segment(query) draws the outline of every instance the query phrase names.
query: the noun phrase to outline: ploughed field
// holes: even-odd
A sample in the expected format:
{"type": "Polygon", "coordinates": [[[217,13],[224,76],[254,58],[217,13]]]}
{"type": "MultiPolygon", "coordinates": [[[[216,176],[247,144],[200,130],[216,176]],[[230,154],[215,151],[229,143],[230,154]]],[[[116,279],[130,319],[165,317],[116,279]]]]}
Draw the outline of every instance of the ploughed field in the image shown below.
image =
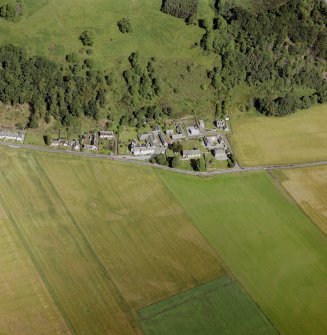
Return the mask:
{"type": "Polygon", "coordinates": [[[299,209],[276,186],[268,174],[259,173],[203,179],[99,159],[1,148],[0,153],[0,294],[0,334],[190,334],[190,328],[198,333],[247,334],[325,334],[327,329],[326,316],[327,297],[324,290],[327,277],[327,247],[325,237],[299,209]]]}
{"type": "Polygon", "coordinates": [[[317,105],[307,110],[300,111],[284,117],[267,117],[258,113],[243,113],[237,112],[232,115],[232,131],[231,140],[237,159],[242,166],[266,165],[299,163],[319,161],[327,160],[327,131],[326,127],[327,121],[327,104],[322,105],[317,105]]]}

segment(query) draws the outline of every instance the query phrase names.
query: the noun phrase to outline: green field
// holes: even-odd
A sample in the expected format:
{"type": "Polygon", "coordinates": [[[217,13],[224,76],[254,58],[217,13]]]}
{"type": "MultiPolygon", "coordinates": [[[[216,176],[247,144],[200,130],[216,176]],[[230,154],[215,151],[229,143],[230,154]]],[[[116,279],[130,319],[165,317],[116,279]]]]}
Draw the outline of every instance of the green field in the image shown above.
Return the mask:
{"type": "Polygon", "coordinates": [[[146,335],[189,335],[218,334],[222,335],[227,334],[261,335],[278,334],[264,315],[242,289],[238,283],[233,281],[227,276],[217,280],[185,292],[145,308],[139,311],[142,328],[146,335]]]}
{"type": "Polygon", "coordinates": [[[172,193],[184,207],[200,231],[217,250],[228,267],[250,295],[259,305],[280,333],[294,335],[322,335],[327,333],[327,294],[326,290],[327,272],[327,249],[326,238],[298,208],[295,204],[280,192],[268,174],[262,173],[222,176],[210,179],[201,179],[190,176],[182,176],[172,173],[160,172],[160,175],[172,193]]]}
{"type": "Polygon", "coordinates": [[[63,318],[72,334],[136,334],[140,332],[136,323],[136,310],[150,304],[219,277],[225,273],[215,251],[200,235],[183,210],[151,169],[118,164],[102,160],[85,159],[77,157],[1,149],[0,172],[0,203],[4,219],[0,221],[6,234],[0,237],[1,270],[7,275],[0,277],[4,282],[1,292],[3,298],[0,303],[1,334],[20,333],[21,324],[14,328],[9,312],[17,319],[22,319],[35,334],[54,333],[63,326],[63,318]],[[19,246],[17,256],[7,259],[8,245],[12,238],[19,246]],[[50,310],[54,310],[51,320],[46,323],[50,310]],[[21,304],[17,304],[17,294],[22,300],[21,304]],[[32,263],[37,270],[29,269],[32,263]],[[30,294],[32,286],[36,295],[30,294]],[[42,292],[42,284],[48,291],[42,292]],[[12,309],[7,312],[8,304],[12,309]],[[51,295],[52,302],[48,301],[51,295]]]}
{"type": "Polygon", "coordinates": [[[255,112],[247,113],[235,112],[231,117],[232,129],[231,142],[238,160],[241,165],[246,166],[280,164],[299,163],[323,160],[327,160],[327,131],[326,127],[327,121],[327,104],[322,105],[317,105],[307,110],[300,111],[294,114],[280,118],[274,117],[267,117],[255,112]]]}
{"type": "Polygon", "coordinates": [[[318,167],[299,169],[291,169],[279,171],[274,171],[273,175],[278,179],[281,184],[307,214],[326,235],[327,233],[327,166],[320,166],[318,167]]]}

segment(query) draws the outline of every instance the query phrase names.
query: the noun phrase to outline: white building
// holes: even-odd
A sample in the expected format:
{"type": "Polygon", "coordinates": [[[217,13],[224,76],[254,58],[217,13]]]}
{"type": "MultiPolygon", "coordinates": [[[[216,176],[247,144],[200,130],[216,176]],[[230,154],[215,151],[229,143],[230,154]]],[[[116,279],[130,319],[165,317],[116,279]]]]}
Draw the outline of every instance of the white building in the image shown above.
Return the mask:
{"type": "Polygon", "coordinates": [[[189,136],[200,136],[201,134],[200,129],[198,127],[190,126],[192,127],[188,127],[187,129],[189,136]]]}
{"type": "Polygon", "coordinates": [[[24,133],[12,131],[0,130],[0,140],[9,141],[16,141],[22,143],[23,143],[25,136],[25,134],[24,133]]]}
{"type": "Polygon", "coordinates": [[[133,147],[132,145],[131,151],[134,156],[140,156],[153,155],[156,151],[157,148],[155,146],[139,145],[134,145],[133,147]]]}
{"type": "Polygon", "coordinates": [[[99,131],[99,135],[100,139],[103,139],[110,140],[114,139],[114,133],[111,131],[99,131]]]}

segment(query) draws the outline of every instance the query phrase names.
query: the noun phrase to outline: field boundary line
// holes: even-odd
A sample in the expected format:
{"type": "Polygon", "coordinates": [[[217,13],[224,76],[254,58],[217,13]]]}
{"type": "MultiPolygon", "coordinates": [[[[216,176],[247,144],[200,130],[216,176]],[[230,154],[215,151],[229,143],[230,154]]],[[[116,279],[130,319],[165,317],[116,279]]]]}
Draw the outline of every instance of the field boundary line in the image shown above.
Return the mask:
{"type": "Polygon", "coordinates": [[[73,334],[77,334],[76,330],[73,325],[70,319],[68,314],[65,310],[54,290],[43,271],[41,266],[38,261],[36,256],[34,254],[32,249],[16,221],[14,217],[6,203],[0,191],[0,202],[5,211],[8,216],[10,222],[11,222],[14,229],[26,252],[30,258],[44,285],[58,309],[66,324],[72,335],[73,334]]]}
{"type": "Polygon", "coordinates": [[[138,321],[143,321],[154,317],[184,304],[195,299],[199,296],[205,295],[215,291],[218,289],[234,285],[235,283],[239,283],[238,281],[234,279],[227,273],[223,276],[221,276],[199,285],[180,292],[166,298],[160,300],[138,309],[137,312],[139,317],[138,321]],[[200,288],[214,282],[219,280],[223,278],[227,278],[231,281],[230,282],[215,288],[209,288],[205,291],[197,294],[196,293],[191,297],[187,298],[184,300],[178,303],[172,304],[167,308],[163,309],[158,312],[151,315],[147,317],[140,317],[140,314],[141,310],[153,306],[162,302],[176,297],[192,291],[194,290],[195,291],[200,288]]]}

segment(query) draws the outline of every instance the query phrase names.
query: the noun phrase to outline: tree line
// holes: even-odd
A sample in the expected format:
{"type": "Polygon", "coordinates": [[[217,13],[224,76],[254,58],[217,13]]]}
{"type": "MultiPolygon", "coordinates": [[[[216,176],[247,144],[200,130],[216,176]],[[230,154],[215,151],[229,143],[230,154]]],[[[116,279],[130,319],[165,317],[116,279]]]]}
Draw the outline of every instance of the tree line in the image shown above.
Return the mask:
{"type": "Polygon", "coordinates": [[[161,10],[163,12],[179,18],[182,18],[186,20],[191,20],[192,16],[196,15],[198,6],[198,0],[163,0],[161,10]]]}

